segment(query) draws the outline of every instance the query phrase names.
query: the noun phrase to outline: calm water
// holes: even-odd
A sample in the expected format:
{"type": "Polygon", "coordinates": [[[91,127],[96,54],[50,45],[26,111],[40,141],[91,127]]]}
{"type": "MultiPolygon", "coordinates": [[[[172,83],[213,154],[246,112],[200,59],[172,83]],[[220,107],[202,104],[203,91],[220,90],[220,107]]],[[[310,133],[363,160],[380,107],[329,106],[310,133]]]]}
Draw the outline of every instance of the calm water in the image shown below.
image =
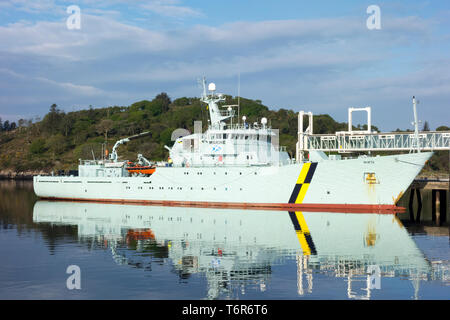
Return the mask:
{"type": "Polygon", "coordinates": [[[448,224],[443,227],[435,227],[431,220],[430,207],[425,200],[422,216],[426,221],[420,224],[408,223],[409,213],[403,214],[398,218],[391,215],[324,213],[234,210],[188,208],[38,201],[34,195],[31,183],[4,182],[0,183],[0,299],[450,299],[450,256],[448,224]],[[67,279],[73,280],[78,273],[66,272],[69,266],[79,266],[80,278],[68,284],[80,284],[81,289],[68,290],[67,279]]]}

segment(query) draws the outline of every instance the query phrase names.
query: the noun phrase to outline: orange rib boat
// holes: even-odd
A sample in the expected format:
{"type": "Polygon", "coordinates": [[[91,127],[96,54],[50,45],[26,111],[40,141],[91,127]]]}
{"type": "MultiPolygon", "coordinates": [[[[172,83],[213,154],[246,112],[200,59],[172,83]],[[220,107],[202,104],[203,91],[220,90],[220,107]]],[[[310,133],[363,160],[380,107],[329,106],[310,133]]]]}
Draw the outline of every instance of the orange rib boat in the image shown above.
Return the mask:
{"type": "Polygon", "coordinates": [[[146,166],[136,165],[132,163],[127,163],[130,165],[125,169],[131,174],[135,173],[137,174],[141,174],[150,175],[154,173],[156,169],[156,167],[154,166],[146,166]]]}

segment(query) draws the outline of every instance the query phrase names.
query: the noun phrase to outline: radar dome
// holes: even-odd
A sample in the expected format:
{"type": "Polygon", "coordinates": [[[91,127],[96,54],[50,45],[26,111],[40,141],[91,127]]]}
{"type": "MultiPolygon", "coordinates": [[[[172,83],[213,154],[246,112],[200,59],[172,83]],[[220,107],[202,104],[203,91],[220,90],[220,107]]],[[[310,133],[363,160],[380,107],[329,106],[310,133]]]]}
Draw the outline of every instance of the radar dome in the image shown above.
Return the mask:
{"type": "Polygon", "coordinates": [[[267,124],[267,118],[263,117],[261,120],[261,122],[263,125],[267,124]]]}
{"type": "Polygon", "coordinates": [[[211,91],[215,91],[216,90],[216,86],[215,83],[210,83],[208,86],[208,90],[211,91]]]}

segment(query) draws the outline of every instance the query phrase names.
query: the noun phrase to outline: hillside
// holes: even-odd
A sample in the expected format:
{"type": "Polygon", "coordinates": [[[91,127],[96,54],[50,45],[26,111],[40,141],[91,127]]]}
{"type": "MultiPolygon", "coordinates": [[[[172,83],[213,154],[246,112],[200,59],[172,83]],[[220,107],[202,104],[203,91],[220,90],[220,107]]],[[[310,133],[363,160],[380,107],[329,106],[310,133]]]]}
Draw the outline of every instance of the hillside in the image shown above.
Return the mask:
{"type": "MultiPolygon", "coordinates": [[[[40,121],[19,120],[18,125],[8,123],[0,124],[0,175],[47,173],[60,170],[77,170],[78,159],[101,158],[103,145],[106,140],[106,149],[111,150],[116,140],[145,131],[150,131],[152,136],[134,140],[119,148],[119,156],[124,159],[135,160],[137,152],[149,159],[156,160],[166,159],[169,154],[163,145],[172,145],[171,134],[176,128],[184,128],[193,132],[193,120],[202,120],[204,129],[206,129],[208,111],[205,104],[201,103],[199,98],[179,98],[173,101],[164,93],[160,93],[151,101],[145,100],[137,102],[129,106],[117,106],[84,110],[65,113],[55,105],[51,106],[48,114],[40,121]]],[[[276,111],[270,110],[258,100],[240,98],[240,115],[247,115],[247,121],[252,123],[266,116],[271,126],[280,130],[280,145],[286,146],[289,153],[294,157],[297,131],[297,115],[294,111],[282,109],[276,111]]],[[[327,114],[314,116],[314,133],[331,133],[347,129],[347,124],[337,122],[327,114]]],[[[425,170],[432,174],[436,172],[448,172],[448,152],[441,152],[434,156],[425,170]]],[[[226,104],[237,104],[237,97],[227,96],[226,104]]]]}

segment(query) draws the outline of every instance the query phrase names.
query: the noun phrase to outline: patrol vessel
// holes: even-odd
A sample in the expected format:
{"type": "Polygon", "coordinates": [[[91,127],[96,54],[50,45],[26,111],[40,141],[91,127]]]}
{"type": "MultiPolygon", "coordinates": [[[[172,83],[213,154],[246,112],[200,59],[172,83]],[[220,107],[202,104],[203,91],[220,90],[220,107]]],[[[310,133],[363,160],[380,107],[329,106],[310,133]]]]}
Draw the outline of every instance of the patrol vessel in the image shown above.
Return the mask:
{"type": "Polygon", "coordinates": [[[35,194],[41,198],[89,201],[143,203],[149,204],[252,208],[269,209],[360,211],[365,210],[398,210],[396,204],[433,152],[422,152],[382,156],[361,156],[354,158],[329,157],[322,151],[310,151],[308,159],[292,159],[283,147],[278,145],[278,131],[270,127],[266,118],[252,124],[247,122],[245,115],[239,123],[234,122],[239,105],[221,105],[225,100],[224,94],[216,93],[215,83],[210,83],[207,90],[204,78],[201,101],[207,104],[209,115],[208,129],[203,133],[201,124],[195,122],[193,135],[178,129],[174,131],[174,143],[172,147],[165,146],[169,151],[171,163],[161,163],[153,168],[151,162],[139,155],[140,166],[152,166],[151,173],[127,171],[127,161],[118,160],[117,147],[141,135],[119,140],[115,145],[108,159],[96,160],[80,160],[78,176],[35,176],[33,181],[35,194]]]}

